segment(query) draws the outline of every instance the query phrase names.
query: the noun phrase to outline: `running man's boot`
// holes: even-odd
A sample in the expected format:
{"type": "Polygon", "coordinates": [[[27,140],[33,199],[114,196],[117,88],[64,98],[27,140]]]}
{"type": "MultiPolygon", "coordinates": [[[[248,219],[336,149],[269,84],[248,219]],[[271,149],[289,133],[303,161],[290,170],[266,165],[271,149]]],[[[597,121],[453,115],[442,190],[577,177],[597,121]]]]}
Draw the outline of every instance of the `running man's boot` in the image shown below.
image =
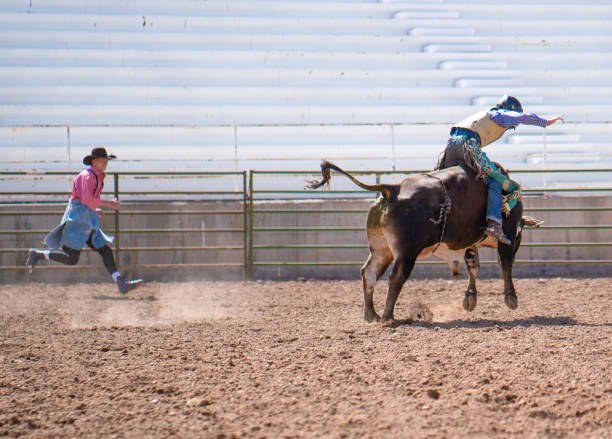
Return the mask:
{"type": "Polygon", "coordinates": [[[126,294],[131,290],[137,287],[144,282],[142,279],[128,280],[130,281],[124,280],[122,276],[118,276],[116,282],[120,293],[122,294],[126,294]]]}
{"type": "Polygon", "coordinates": [[[46,259],[45,258],[44,254],[40,251],[36,249],[30,249],[26,263],[26,269],[31,273],[32,273],[37,262],[41,260],[46,259]]]}

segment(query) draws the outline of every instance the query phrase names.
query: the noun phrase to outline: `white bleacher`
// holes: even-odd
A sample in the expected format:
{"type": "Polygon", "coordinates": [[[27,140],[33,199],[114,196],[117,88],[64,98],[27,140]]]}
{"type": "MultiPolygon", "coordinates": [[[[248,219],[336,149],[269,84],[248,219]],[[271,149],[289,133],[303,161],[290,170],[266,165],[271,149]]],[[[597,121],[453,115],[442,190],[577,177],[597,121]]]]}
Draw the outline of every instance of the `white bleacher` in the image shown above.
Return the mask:
{"type": "Polygon", "coordinates": [[[93,145],[105,145],[122,159],[112,164],[114,170],[316,170],[321,157],[337,161],[346,169],[429,169],[444,146],[451,124],[491,104],[506,93],[519,97],[527,110],[546,117],[562,113],[567,122],[546,128],[522,126],[486,149],[490,156],[512,169],[612,167],[612,146],[609,141],[612,109],[612,1],[547,0],[504,3],[466,0],[361,1],[175,0],[92,1],[76,0],[3,0],[0,7],[0,170],[50,170],[79,169],[80,161],[93,145]]]}

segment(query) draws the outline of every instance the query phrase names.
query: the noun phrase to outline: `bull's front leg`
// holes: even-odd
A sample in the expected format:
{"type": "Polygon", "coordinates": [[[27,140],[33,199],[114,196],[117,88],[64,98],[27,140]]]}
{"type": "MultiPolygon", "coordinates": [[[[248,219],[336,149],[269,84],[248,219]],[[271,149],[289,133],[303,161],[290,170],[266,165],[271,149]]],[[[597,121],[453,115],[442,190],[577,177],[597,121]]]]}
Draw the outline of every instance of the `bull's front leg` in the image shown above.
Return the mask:
{"type": "Polygon", "coordinates": [[[469,276],[469,283],[467,291],[465,293],[462,305],[466,311],[472,311],[475,309],[477,302],[477,295],[476,280],[479,273],[480,267],[478,250],[475,248],[468,248],[465,252],[464,257],[469,276]]]}
{"type": "Polygon", "coordinates": [[[379,278],[383,275],[393,258],[391,253],[388,249],[376,250],[371,247],[369,256],[367,261],[361,268],[361,273],[363,285],[364,301],[364,320],[367,322],[376,322],[380,321],[380,317],[376,312],[373,303],[373,297],[375,286],[379,278]]]}
{"type": "Polygon", "coordinates": [[[514,259],[513,245],[504,245],[500,243],[498,246],[498,253],[501,264],[503,280],[504,280],[504,301],[507,307],[513,310],[517,309],[518,305],[518,301],[512,279],[512,270],[514,259]]]}

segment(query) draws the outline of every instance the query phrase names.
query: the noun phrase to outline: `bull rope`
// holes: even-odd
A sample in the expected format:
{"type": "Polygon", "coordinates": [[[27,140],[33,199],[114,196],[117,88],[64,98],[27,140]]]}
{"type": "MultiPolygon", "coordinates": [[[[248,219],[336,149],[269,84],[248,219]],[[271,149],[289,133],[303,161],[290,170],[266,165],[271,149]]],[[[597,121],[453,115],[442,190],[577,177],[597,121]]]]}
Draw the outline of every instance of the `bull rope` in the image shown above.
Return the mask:
{"type": "Polygon", "coordinates": [[[433,251],[432,250],[432,255],[436,252],[440,245],[444,236],[448,213],[450,212],[452,206],[452,202],[450,197],[444,184],[440,178],[429,173],[424,174],[434,179],[438,180],[444,191],[445,198],[444,202],[440,206],[440,211],[437,221],[430,217],[429,220],[434,224],[438,224],[442,223],[442,228],[440,238],[433,251]]]}

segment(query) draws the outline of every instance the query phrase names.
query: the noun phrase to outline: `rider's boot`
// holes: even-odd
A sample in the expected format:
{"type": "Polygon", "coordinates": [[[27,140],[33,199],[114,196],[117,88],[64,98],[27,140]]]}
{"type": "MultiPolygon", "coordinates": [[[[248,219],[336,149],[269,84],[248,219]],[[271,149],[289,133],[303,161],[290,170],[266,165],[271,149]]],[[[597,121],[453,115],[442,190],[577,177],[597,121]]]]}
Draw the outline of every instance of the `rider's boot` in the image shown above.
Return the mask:
{"type": "Polygon", "coordinates": [[[501,224],[491,220],[489,220],[486,227],[485,232],[486,235],[496,238],[500,243],[507,245],[511,245],[511,241],[504,233],[501,224]]]}

